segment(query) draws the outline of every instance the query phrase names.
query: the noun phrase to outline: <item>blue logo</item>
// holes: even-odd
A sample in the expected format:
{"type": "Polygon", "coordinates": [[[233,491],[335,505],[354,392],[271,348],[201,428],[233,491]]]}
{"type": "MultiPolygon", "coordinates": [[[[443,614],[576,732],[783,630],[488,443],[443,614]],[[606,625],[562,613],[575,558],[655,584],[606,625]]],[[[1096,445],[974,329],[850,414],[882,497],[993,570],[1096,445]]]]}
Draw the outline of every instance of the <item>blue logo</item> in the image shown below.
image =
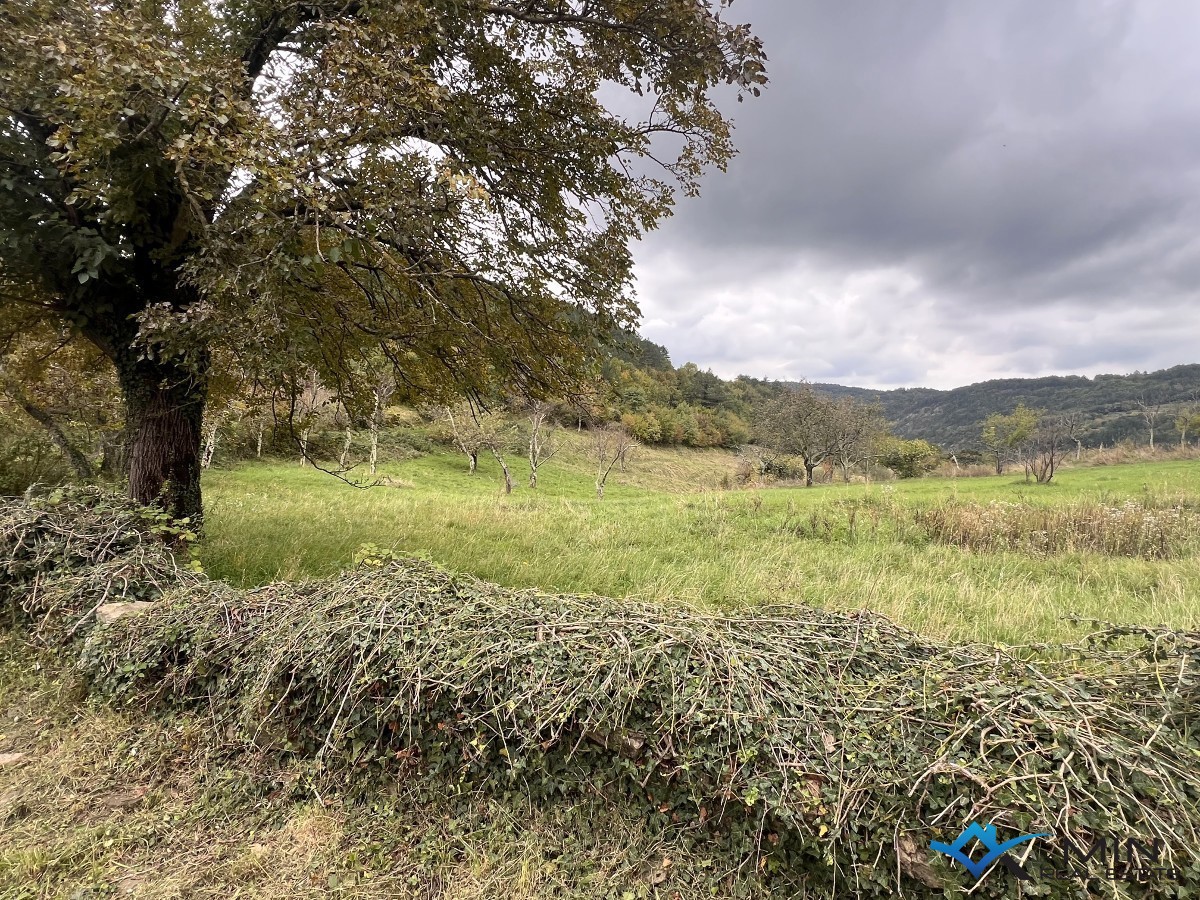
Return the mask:
{"type": "Polygon", "coordinates": [[[1022,835],[1002,843],[998,841],[995,825],[982,826],[972,821],[955,840],[951,845],[936,841],[930,843],[931,848],[944,854],[958,862],[978,880],[996,861],[1001,860],[1010,871],[1022,880],[1028,880],[1029,876],[1020,866],[1006,857],[1007,852],[1024,843],[1040,837],[1050,837],[1049,833],[1042,833],[1022,835]],[[988,852],[976,862],[968,855],[967,848],[973,839],[988,852]]]}

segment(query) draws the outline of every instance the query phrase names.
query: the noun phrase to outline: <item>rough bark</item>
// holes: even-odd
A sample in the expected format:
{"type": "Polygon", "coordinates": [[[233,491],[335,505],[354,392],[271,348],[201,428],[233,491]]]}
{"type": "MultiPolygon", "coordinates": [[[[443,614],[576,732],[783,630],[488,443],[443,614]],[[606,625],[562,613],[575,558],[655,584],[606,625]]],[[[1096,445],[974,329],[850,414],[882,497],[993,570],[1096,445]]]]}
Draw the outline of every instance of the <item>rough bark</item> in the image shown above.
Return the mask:
{"type": "Polygon", "coordinates": [[[129,496],[142,503],[159,505],[176,517],[187,517],[197,524],[203,519],[200,484],[202,423],[206,399],[207,360],[198,361],[194,370],[171,362],[137,359],[134,351],[130,349],[114,358],[126,408],[126,452],[129,496]]]}

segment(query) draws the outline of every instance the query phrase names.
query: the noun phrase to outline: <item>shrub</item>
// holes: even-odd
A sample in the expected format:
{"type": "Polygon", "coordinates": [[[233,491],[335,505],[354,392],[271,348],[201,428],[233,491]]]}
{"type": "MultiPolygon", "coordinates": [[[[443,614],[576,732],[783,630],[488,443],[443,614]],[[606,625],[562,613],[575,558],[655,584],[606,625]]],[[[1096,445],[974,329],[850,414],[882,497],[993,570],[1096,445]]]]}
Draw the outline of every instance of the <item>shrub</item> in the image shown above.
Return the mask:
{"type": "Polygon", "coordinates": [[[0,411],[0,495],[19,495],[35,484],[55,485],[69,479],[71,473],[68,465],[43,429],[30,427],[0,411]]]}
{"type": "Polygon", "coordinates": [[[879,463],[893,471],[899,478],[912,478],[927,474],[937,467],[941,457],[938,448],[924,440],[907,440],[892,438],[885,441],[878,456],[879,463]]]}

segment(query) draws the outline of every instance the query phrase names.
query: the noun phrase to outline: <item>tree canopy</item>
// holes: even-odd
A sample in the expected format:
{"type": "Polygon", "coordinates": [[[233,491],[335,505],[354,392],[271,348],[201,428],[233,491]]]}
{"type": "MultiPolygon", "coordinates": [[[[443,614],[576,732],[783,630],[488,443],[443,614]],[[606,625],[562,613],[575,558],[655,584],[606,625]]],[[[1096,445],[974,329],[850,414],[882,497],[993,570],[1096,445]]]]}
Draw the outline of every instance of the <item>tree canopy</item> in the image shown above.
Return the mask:
{"type": "Polygon", "coordinates": [[[177,513],[199,514],[199,430],[214,353],[264,379],[313,368],[324,383],[349,396],[356,362],[384,353],[402,390],[429,400],[514,386],[532,395],[563,391],[592,359],[599,339],[636,319],[629,243],[671,211],[674,193],[694,194],[704,170],[725,165],[733,153],[729,124],[714,104],[719,84],[730,84],[739,97],[765,83],[764,53],[747,26],[725,20],[729,1],[505,0],[85,0],[14,0],[0,7],[0,317],[54,317],[114,362],[126,409],[130,492],[142,501],[160,500],[177,513]]]}

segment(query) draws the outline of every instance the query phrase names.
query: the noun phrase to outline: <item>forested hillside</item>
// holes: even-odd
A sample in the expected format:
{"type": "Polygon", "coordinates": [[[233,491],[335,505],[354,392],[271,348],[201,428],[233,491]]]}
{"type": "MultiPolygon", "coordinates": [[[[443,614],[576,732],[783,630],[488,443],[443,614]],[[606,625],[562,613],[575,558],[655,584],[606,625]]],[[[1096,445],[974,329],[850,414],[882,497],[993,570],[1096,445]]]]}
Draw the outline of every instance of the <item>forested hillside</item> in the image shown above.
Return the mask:
{"type": "MultiPolygon", "coordinates": [[[[1186,411],[1193,415],[1200,411],[1200,363],[1149,373],[1136,372],[1128,375],[1066,376],[991,380],[949,390],[906,388],[883,391],[825,383],[813,384],[816,389],[835,398],[846,397],[879,404],[897,436],[927,440],[949,451],[977,447],[982,420],[994,413],[1008,414],[1019,404],[1079,420],[1079,435],[1086,446],[1110,445],[1125,440],[1148,444],[1152,419],[1157,445],[1179,441],[1175,418],[1186,411]]],[[[610,364],[606,379],[613,386],[615,409],[609,412],[615,418],[622,415],[642,440],[651,443],[693,443],[702,446],[737,444],[744,434],[738,423],[754,421],[754,409],[786,384],[743,376],[727,381],[690,363],[675,369],[665,348],[639,338],[629,338],[610,364]],[[702,422],[719,415],[721,439],[705,439],[689,424],[687,438],[657,426],[662,422],[693,419],[698,413],[702,422]]]]}
{"type": "Polygon", "coordinates": [[[1010,413],[1018,403],[1057,414],[1078,416],[1082,424],[1080,434],[1086,446],[1096,446],[1131,439],[1143,444],[1149,440],[1149,419],[1154,419],[1156,443],[1166,443],[1180,440],[1173,421],[1184,408],[1197,406],[1200,399],[1200,366],[1193,363],[1151,373],[1134,373],[1129,375],[1069,376],[993,380],[949,390],[919,388],[880,391],[829,384],[813,385],[832,396],[850,395],[868,402],[878,402],[899,436],[926,439],[946,449],[970,448],[979,438],[980,422],[992,413],[1010,413]]]}

